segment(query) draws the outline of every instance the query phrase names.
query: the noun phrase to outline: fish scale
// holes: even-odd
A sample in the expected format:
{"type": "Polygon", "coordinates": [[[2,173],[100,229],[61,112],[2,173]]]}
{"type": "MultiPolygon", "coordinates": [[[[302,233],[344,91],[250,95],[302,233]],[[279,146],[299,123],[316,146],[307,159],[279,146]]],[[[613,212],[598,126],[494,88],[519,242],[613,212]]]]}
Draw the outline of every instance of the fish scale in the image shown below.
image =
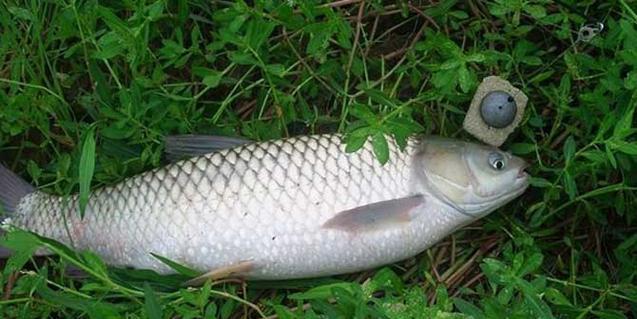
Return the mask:
{"type": "MultiPolygon", "coordinates": [[[[81,250],[93,250],[109,264],[154,270],[160,273],[171,273],[171,269],[150,254],[157,254],[203,272],[248,262],[251,267],[244,275],[253,279],[289,279],[352,272],[397,261],[417,254],[471,219],[427,190],[416,169],[422,165],[418,156],[419,142],[412,140],[402,152],[393,139],[389,139],[389,161],[383,165],[375,158],[372,145],[367,141],[359,151],[347,153],[339,135],[313,135],[242,145],[179,161],[94,191],[90,196],[83,220],[78,216],[78,195],[62,198],[35,191],[21,199],[11,219],[11,224],[60,241],[81,250]],[[342,213],[376,203],[408,197],[419,193],[427,207],[418,206],[409,223],[404,223],[399,227],[379,227],[373,218],[364,221],[365,231],[346,231],[347,219],[331,228],[324,226],[342,213]]],[[[359,221],[361,216],[350,212],[349,220],[359,221]]]]}

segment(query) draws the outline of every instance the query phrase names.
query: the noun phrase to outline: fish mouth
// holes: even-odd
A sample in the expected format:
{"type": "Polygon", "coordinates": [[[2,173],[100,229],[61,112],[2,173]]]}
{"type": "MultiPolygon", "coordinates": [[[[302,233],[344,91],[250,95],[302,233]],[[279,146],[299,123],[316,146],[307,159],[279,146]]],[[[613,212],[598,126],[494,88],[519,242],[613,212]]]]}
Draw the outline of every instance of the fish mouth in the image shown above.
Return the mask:
{"type": "Polygon", "coordinates": [[[524,162],[522,166],[520,168],[518,172],[517,179],[528,179],[530,175],[529,174],[527,171],[526,173],[526,169],[530,167],[530,164],[526,162],[524,162]]]}
{"type": "MultiPolygon", "coordinates": [[[[517,175],[516,179],[514,183],[513,191],[510,193],[515,193],[519,192],[521,194],[529,185],[530,174],[525,170],[531,166],[529,164],[525,162],[520,168],[517,175]]],[[[516,196],[519,195],[518,193],[516,196]]]]}

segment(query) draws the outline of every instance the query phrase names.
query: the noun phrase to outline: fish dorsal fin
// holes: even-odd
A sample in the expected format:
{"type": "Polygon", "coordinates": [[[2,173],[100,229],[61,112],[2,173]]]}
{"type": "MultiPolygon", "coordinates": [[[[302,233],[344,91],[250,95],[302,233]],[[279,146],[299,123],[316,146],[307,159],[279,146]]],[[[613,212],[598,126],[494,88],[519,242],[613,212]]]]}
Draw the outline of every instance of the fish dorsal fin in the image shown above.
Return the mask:
{"type": "Polygon", "coordinates": [[[411,220],[411,210],[425,203],[424,196],[419,194],[407,197],[373,203],[340,212],[323,224],[322,228],[336,229],[348,232],[357,233],[362,231],[366,231],[385,228],[392,225],[406,223],[411,220]]]}
{"type": "Polygon", "coordinates": [[[227,149],[246,144],[252,143],[252,141],[242,138],[221,136],[199,135],[172,135],[165,137],[165,152],[166,158],[170,161],[174,161],[186,158],[198,156],[225,149],[227,149]]]}

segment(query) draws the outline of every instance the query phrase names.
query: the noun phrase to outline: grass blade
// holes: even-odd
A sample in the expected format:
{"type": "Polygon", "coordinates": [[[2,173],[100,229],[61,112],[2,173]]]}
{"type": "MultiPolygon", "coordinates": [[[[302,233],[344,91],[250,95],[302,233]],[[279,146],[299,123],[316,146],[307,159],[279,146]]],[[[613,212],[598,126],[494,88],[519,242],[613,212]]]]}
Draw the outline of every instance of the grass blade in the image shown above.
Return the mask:
{"type": "Polygon", "coordinates": [[[188,267],[182,265],[174,261],[162,256],[151,253],[151,255],[159,260],[180,274],[190,277],[196,277],[200,275],[200,273],[199,272],[188,267]]]}
{"type": "Polygon", "coordinates": [[[79,204],[80,216],[84,216],[85,211],[90,194],[90,189],[95,167],[95,152],[96,144],[94,134],[94,128],[90,128],[87,132],[82,143],[82,151],[79,166],[79,184],[80,188],[79,197],[79,204]]]}

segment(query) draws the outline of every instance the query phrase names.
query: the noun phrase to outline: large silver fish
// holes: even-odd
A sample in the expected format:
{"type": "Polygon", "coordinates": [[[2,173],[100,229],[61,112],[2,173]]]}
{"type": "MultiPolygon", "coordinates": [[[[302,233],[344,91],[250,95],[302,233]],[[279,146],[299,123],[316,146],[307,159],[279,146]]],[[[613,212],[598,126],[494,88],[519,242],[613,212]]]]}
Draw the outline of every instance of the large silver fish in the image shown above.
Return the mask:
{"type": "Polygon", "coordinates": [[[174,153],[218,149],[218,141],[226,142],[228,148],[216,150],[132,177],[116,185],[95,190],[91,195],[83,219],[79,217],[77,195],[66,200],[36,190],[4,168],[0,168],[0,200],[10,214],[7,223],[59,241],[81,250],[92,250],[111,265],[150,269],[169,274],[172,270],[150,254],[163,256],[203,272],[208,272],[207,277],[240,276],[250,279],[285,279],[321,276],[354,272],[398,261],[416,255],[460,227],[486,215],[524,192],[528,184],[524,161],[495,148],[459,141],[434,137],[412,139],[403,152],[391,139],[389,162],[382,166],[374,156],[371,144],[367,142],[358,152],[346,153],[339,135],[313,135],[256,143],[205,137],[183,137],[170,139],[168,149],[174,153]]]}

